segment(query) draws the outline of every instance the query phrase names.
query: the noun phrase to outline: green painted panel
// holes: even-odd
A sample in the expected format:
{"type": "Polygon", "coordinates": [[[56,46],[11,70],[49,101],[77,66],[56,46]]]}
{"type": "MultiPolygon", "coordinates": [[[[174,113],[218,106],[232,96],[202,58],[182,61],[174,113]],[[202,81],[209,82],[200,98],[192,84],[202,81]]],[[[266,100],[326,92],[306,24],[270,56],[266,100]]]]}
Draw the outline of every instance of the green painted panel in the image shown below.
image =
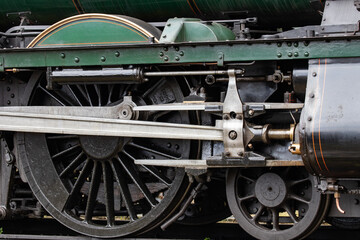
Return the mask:
{"type": "Polygon", "coordinates": [[[40,41],[35,47],[45,47],[68,46],[93,45],[108,44],[119,44],[142,43],[148,42],[148,38],[134,29],[118,22],[94,18],[96,19],[91,19],[72,22],[64,25],[59,28],[51,32],[40,41]]]}

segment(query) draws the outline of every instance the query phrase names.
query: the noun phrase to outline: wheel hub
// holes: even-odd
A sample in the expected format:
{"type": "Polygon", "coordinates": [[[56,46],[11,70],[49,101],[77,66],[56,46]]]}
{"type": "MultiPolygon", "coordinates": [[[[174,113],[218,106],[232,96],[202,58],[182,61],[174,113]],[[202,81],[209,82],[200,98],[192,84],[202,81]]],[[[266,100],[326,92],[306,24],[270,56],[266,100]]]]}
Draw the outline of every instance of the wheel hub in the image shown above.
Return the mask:
{"type": "Polygon", "coordinates": [[[80,136],[80,143],[84,151],[87,155],[90,158],[98,160],[106,160],[110,159],[116,155],[117,153],[121,151],[124,145],[124,138],[113,137],[99,136],[80,136]]]}
{"type": "Polygon", "coordinates": [[[286,185],[283,179],[278,175],[274,173],[265,173],[256,181],[255,190],[255,194],[260,203],[267,207],[271,208],[276,207],[282,204],[285,199],[287,195],[287,190],[286,185]]]}

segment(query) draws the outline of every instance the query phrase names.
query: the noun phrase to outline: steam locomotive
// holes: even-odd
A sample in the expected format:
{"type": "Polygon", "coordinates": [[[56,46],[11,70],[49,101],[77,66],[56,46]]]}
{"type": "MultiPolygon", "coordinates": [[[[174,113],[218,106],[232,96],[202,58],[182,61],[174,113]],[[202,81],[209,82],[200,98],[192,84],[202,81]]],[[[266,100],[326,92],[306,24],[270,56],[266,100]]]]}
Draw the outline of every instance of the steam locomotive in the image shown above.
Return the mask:
{"type": "Polygon", "coordinates": [[[51,216],[69,228],[87,236],[107,238],[141,234],[160,226],[164,229],[172,223],[195,225],[213,223],[232,215],[246,232],[259,239],[303,239],[317,229],[324,220],[340,228],[360,228],[360,195],[360,113],[358,96],[360,69],[360,0],[236,0],[156,0],[116,0],[110,1],[66,0],[10,1],[0,0],[0,107],[1,165],[0,219],[51,216]]]}

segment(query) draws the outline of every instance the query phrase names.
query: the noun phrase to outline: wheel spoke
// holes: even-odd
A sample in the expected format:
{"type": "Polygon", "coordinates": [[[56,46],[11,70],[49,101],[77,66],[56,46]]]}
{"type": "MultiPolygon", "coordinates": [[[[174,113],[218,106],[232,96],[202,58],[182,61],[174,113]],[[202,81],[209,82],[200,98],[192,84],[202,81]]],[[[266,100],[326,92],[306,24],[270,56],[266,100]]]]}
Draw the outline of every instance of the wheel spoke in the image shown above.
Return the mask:
{"type": "Polygon", "coordinates": [[[251,199],[255,198],[255,194],[253,194],[243,197],[238,197],[239,202],[245,201],[251,199]]]}
{"type": "Polygon", "coordinates": [[[284,207],[284,208],[289,215],[292,220],[294,224],[297,224],[298,223],[298,219],[294,212],[292,210],[289,205],[285,204],[284,207]]]}
{"type": "Polygon", "coordinates": [[[292,181],[289,181],[288,184],[289,187],[291,187],[302,183],[310,181],[308,178],[306,178],[304,179],[292,181]]]}
{"type": "Polygon", "coordinates": [[[60,152],[56,154],[51,157],[53,159],[55,159],[65,154],[69,153],[73,151],[79,147],[80,147],[80,144],[77,144],[73,146],[60,152]]]}
{"type": "Polygon", "coordinates": [[[304,203],[309,205],[310,203],[309,201],[304,198],[294,194],[290,194],[289,193],[288,198],[291,199],[304,203]]]}
{"type": "Polygon", "coordinates": [[[114,191],[113,180],[113,176],[112,172],[107,163],[108,162],[102,162],[103,174],[105,189],[106,212],[107,218],[107,226],[111,227],[114,226],[115,219],[114,204],[114,191]]]}
{"type": "Polygon", "coordinates": [[[150,166],[140,165],[144,168],[150,173],[162,182],[168,186],[170,186],[172,183],[172,181],[157,169],[153,166],[150,166]]]}
{"type": "Polygon", "coordinates": [[[136,144],[132,142],[128,143],[129,146],[132,146],[139,149],[159,155],[169,159],[179,160],[181,158],[179,158],[169,155],[165,153],[160,152],[146,147],[136,144]]]}
{"type": "Polygon", "coordinates": [[[265,208],[262,204],[252,219],[253,222],[256,222],[259,217],[260,217],[262,213],[265,208]]]}
{"type": "Polygon", "coordinates": [[[111,98],[113,94],[114,89],[114,85],[110,85],[109,87],[108,85],[108,98],[107,105],[108,105],[112,102],[111,99],[111,98]]]}
{"type": "MultiPolygon", "coordinates": [[[[142,167],[165,184],[169,186],[172,184],[172,181],[163,174],[157,169],[153,166],[151,166],[139,165],[142,167]]],[[[135,162],[136,159],[134,157],[124,150],[123,149],[123,153],[126,155],[135,162]]]]}
{"type": "Polygon", "coordinates": [[[253,183],[255,183],[255,180],[246,176],[242,175],[239,175],[239,178],[241,178],[253,183]]]}
{"type": "Polygon", "coordinates": [[[70,85],[66,85],[72,95],[76,101],[79,105],[79,106],[83,106],[79,99],[78,98],[73,90],[70,85]]]}
{"type": "Polygon", "coordinates": [[[279,213],[277,209],[271,209],[272,217],[273,230],[278,231],[280,230],[279,225],[279,213]]]}
{"type": "Polygon", "coordinates": [[[84,152],[82,152],[73,160],[72,161],[60,174],[60,178],[64,177],[65,176],[76,169],[76,168],[85,160],[81,158],[84,156],[84,152]]]}
{"type": "Polygon", "coordinates": [[[85,91],[88,101],[91,107],[92,106],[93,106],[91,98],[88,90],[87,85],[84,85],[85,91]]]}
{"type": "Polygon", "coordinates": [[[131,221],[135,221],[137,218],[137,216],[134,209],[130,191],[129,190],[128,184],[127,184],[125,179],[125,175],[124,171],[120,168],[116,168],[113,162],[110,162],[111,167],[115,177],[116,181],[117,182],[120,189],[121,194],[124,201],[130,217],[131,221]]]}
{"type": "Polygon", "coordinates": [[[160,87],[165,83],[164,78],[154,84],[151,88],[146,91],[142,96],[142,98],[146,98],[148,95],[149,94],[155,90],[156,88],[160,87]]]}
{"type": "Polygon", "coordinates": [[[76,200],[77,195],[80,191],[81,188],[85,182],[91,171],[92,166],[92,161],[89,159],[87,159],[86,163],[76,181],[69,195],[65,205],[68,209],[71,209],[73,207],[74,201],[75,200],[76,200]]]}
{"type": "Polygon", "coordinates": [[[102,106],[101,103],[101,91],[99,87],[99,85],[95,84],[97,85],[94,85],[96,93],[97,93],[98,99],[98,106],[102,106]]]}
{"type": "Polygon", "coordinates": [[[80,92],[83,97],[88,103],[90,106],[90,100],[89,100],[87,95],[82,86],[78,85],[76,85],[77,88],[80,92]]]}
{"type": "Polygon", "coordinates": [[[40,86],[39,87],[40,89],[53,99],[59,104],[63,106],[66,106],[63,102],[56,97],[54,95],[44,88],[40,86]]]}
{"type": "Polygon", "coordinates": [[[91,181],[90,188],[88,196],[85,214],[85,222],[91,222],[96,202],[98,192],[100,184],[101,178],[101,165],[96,161],[95,160],[94,164],[91,181]]]}
{"type": "Polygon", "coordinates": [[[118,162],[120,163],[125,170],[136,185],[143,194],[144,196],[150,204],[152,208],[156,206],[157,202],[147,187],[141,179],[136,169],[135,168],[134,163],[130,162],[126,159],[120,159],[120,157],[117,157],[118,162]]]}

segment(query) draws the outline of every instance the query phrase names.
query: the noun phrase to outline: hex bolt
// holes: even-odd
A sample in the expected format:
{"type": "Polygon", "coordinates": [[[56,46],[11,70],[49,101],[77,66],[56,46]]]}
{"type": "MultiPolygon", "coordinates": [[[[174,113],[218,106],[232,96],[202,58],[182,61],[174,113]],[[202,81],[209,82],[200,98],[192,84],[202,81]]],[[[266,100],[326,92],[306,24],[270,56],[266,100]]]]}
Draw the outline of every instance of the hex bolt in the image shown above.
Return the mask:
{"type": "Polygon", "coordinates": [[[224,114],[223,117],[224,120],[229,120],[230,118],[231,117],[227,114],[224,114]]]}
{"type": "Polygon", "coordinates": [[[252,116],[254,115],[255,111],[252,109],[251,108],[248,112],[249,115],[252,116]]]}
{"type": "Polygon", "coordinates": [[[237,137],[237,132],[233,130],[229,132],[229,138],[233,140],[235,140],[237,137]]]}

